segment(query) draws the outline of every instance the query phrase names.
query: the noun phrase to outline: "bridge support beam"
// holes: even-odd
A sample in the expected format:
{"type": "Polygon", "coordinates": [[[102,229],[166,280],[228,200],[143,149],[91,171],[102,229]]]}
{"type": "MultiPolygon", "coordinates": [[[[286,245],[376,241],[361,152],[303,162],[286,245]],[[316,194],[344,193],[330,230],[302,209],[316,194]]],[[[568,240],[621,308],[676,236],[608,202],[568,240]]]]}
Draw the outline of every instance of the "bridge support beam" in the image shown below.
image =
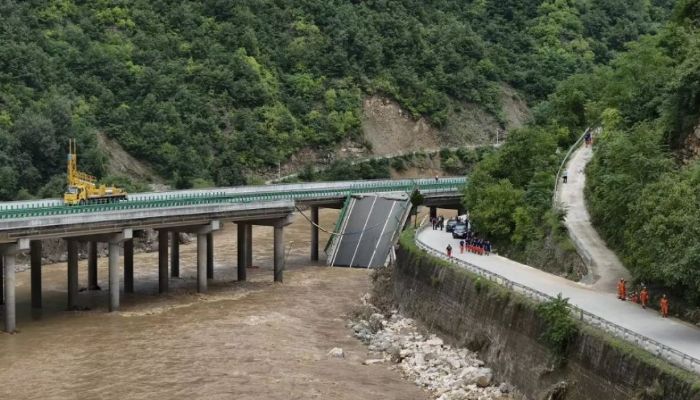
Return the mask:
{"type": "Polygon", "coordinates": [[[78,242],[74,239],[67,239],[67,310],[73,310],[77,308],[77,302],[79,286],[78,275],[78,242]]]}
{"type": "Polygon", "coordinates": [[[15,284],[15,254],[2,255],[3,260],[4,284],[4,293],[5,297],[4,306],[4,331],[10,333],[14,333],[16,329],[16,323],[15,284]]]}
{"type": "Polygon", "coordinates": [[[311,219],[312,223],[311,230],[311,261],[319,261],[319,230],[318,226],[319,222],[319,206],[311,206],[311,219]]]}
{"type": "Polygon", "coordinates": [[[431,206],[429,209],[429,218],[437,218],[437,207],[431,206]]]}
{"type": "Polygon", "coordinates": [[[171,234],[171,277],[180,277],[180,264],[179,266],[180,261],[179,250],[179,233],[176,231],[172,231],[171,234]]]}
{"type": "Polygon", "coordinates": [[[248,248],[247,243],[250,239],[247,234],[248,233],[247,224],[241,223],[237,223],[237,277],[238,281],[245,281],[247,278],[246,268],[247,258],[246,252],[248,248]]]}
{"type": "Polygon", "coordinates": [[[134,293],[134,266],[133,257],[134,253],[133,246],[133,239],[129,239],[124,241],[123,245],[124,261],[124,293],[134,293]]]}
{"type": "Polygon", "coordinates": [[[0,274],[5,276],[2,282],[4,286],[4,328],[5,332],[12,333],[16,332],[16,302],[15,291],[16,281],[15,272],[16,254],[21,251],[30,249],[29,239],[21,239],[16,244],[6,245],[0,245],[0,255],[2,270],[0,274]]]}
{"type": "Polygon", "coordinates": [[[208,236],[214,231],[219,229],[220,225],[220,221],[216,220],[210,222],[208,225],[201,227],[194,232],[197,236],[197,289],[199,293],[203,293],[207,291],[207,269],[208,236]]]}
{"type": "Polygon", "coordinates": [[[159,282],[159,293],[165,293],[168,291],[169,275],[168,266],[168,245],[169,239],[168,234],[170,233],[166,230],[158,230],[158,240],[159,264],[158,262],[159,268],[158,272],[159,282]]]}
{"type": "Polygon", "coordinates": [[[30,242],[31,286],[31,304],[32,308],[42,308],[42,267],[41,263],[42,249],[42,242],[39,240],[33,240],[30,242]]]}
{"type": "Polygon", "coordinates": [[[246,243],[246,259],[245,264],[246,268],[251,268],[253,265],[253,224],[246,224],[247,228],[246,235],[247,238],[246,243]]]}
{"type": "Polygon", "coordinates": [[[207,279],[214,279],[214,246],[213,233],[207,233],[207,252],[206,256],[207,274],[207,279]]]}
{"type": "MultiPolygon", "coordinates": [[[[130,229],[125,229],[119,234],[112,235],[108,240],[109,246],[109,311],[111,312],[119,310],[120,300],[120,283],[119,268],[118,264],[120,252],[120,244],[126,241],[131,242],[133,235],[133,231],[130,229]]],[[[133,285],[133,246],[132,249],[132,258],[131,260],[132,280],[133,285]]]]}
{"type": "Polygon", "coordinates": [[[100,290],[98,283],[98,262],[97,245],[97,241],[89,241],[88,244],[88,290],[100,290]]]}
{"type": "Polygon", "coordinates": [[[466,214],[466,210],[463,206],[459,206],[457,209],[457,216],[463,215],[466,214]]]}
{"type": "Polygon", "coordinates": [[[274,261],[273,259],[274,267],[274,282],[283,282],[283,273],[285,265],[284,248],[284,239],[283,235],[284,233],[282,225],[275,225],[274,228],[274,261]]]}

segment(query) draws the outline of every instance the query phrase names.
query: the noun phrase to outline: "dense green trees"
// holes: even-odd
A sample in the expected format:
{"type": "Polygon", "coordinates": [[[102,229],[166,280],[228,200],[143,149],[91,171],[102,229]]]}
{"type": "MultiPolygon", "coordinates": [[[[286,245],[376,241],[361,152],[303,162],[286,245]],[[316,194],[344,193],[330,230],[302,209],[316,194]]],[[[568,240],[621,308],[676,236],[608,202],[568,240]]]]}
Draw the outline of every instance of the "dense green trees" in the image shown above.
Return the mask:
{"type": "MultiPolygon", "coordinates": [[[[602,126],[602,134],[596,137],[595,156],[587,172],[587,202],[592,218],[600,233],[618,253],[637,281],[674,294],[675,305],[681,302],[695,306],[700,305],[700,173],[698,160],[682,159],[689,135],[700,125],[700,1],[683,0],[676,7],[671,20],[656,33],[625,45],[625,51],[612,56],[607,64],[592,64],[589,71],[572,75],[559,83],[555,91],[535,108],[537,126],[531,126],[528,131],[542,130],[539,142],[533,143],[537,135],[530,133],[524,138],[516,134],[510,137],[503,149],[478,165],[466,193],[466,203],[472,204],[478,226],[501,241],[506,248],[512,250],[537,248],[542,249],[549,232],[557,234],[560,229],[556,214],[549,210],[554,174],[564,150],[586,126],[602,126]],[[505,178],[515,190],[525,190],[524,201],[514,208],[508,200],[509,215],[501,215],[495,221],[487,194],[505,187],[505,178]]],[[[624,36],[619,29],[607,25],[596,31],[594,37],[603,38],[611,45],[633,37],[624,36]]],[[[593,45],[594,61],[604,61],[600,48],[593,45]]],[[[611,3],[599,8],[595,14],[610,7],[611,3]]],[[[559,2],[557,7],[565,7],[566,2],[559,2]]],[[[567,14],[557,8],[558,16],[567,14]]]]}
{"type": "Polygon", "coordinates": [[[377,0],[358,2],[305,0],[285,2],[266,0],[219,1],[127,0],[80,2],[72,0],[38,0],[25,2],[5,1],[0,4],[0,36],[0,176],[4,184],[0,192],[1,200],[32,194],[56,194],[55,176],[60,176],[67,137],[76,137],[80,145],[81,168],[102,177],[106,155],[96,149],[95,133],[100,131],[115,139],[132,154],[148,162],[179,188],[190,186],[197,179],[224,185],[244,183],[249,174],[275,166],[302,148],[329,149],[345,139],[359,139],[362,93],[378,91],[397,100],[415,116],[427,115],[435,126],[442,126],[458,102],[476,103],[500,118],[500,86],[504,81],[526,93],[532,101],[543,100],[566,75],[591,70],[594,61],[609,60],[628,40],[654,30],[667,11],[664,1],[620,0],[444,1],[440,2],[377,0]]]}

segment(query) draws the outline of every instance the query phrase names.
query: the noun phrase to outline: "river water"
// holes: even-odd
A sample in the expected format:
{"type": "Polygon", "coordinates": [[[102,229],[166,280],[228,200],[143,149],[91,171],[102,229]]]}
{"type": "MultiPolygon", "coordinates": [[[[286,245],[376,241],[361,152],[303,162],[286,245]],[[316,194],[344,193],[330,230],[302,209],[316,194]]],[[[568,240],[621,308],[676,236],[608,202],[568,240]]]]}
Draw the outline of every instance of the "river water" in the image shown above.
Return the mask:
{"type": "MultiPolygon", "coordinates": [[[[107,291],[79,293],[79,304],[90,310],[66,312],[66,264],[44,265],[43,270],[44,309],[30,312],[29,271],[18,273],[18,335],[0,334],[0,399],[326,399],[428,399],[428,394],[383,365],[363,366],[367,349],[350,334],[344,317],[369,288],[368,272],[364,270],[325,267],[309,263],[309,225],[298,215],[295,222],[285,230],[288,258],[284,284],[272,284],[272,228],[255,227],[254,235],[254,269],[249,270],[249,282],[235,283],[236,246],[235,225],[227,225],[215,235],[215,278],[207,294],[196,294],[195,243],[181,246],[181,278],[170,278],[171,291],[163,296],[157,293],[157,252],[135,255],[135,294],[122,297],[121,312],[106,313],[107,291]],[[333,359],[326,354],[332,347],[344,348],[345,359],[333,359]]],[[[321,224],[327,227],[333,226],[337,211],[321,210],[321,224]]],[[[107,289],[106,258],[99,259],[99,284],[107,289]]],[[[84,259],[80,264],[80,282],[83,287],[87,282],[87,267],[84,259]]],[[[325,244],[328,235],[321,234],[321,245],[325,244]]]]}

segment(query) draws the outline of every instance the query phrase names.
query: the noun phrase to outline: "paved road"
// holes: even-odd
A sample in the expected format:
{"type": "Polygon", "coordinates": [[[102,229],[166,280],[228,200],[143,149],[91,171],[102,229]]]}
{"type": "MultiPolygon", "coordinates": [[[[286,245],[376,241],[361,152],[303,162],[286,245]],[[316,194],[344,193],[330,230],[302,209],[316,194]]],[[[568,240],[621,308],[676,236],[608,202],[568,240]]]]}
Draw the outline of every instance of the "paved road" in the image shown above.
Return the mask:
{"type": "Polygon", "coordinates": [[[576,283],[497,255],[481,256],[470,254],[459,254],[459,240],[444,232],[427,229],[419,233],[418,239],[431,248],[444,252],[449,242],[456,251],[456,257],[467,261],[481,268],[501,275],[512,281],[540,291],[554,297],[560,293],[565,297],[568,297],[571,304],[616,324],[652,339],[691,356],[700,359],[700,329],[690,324],[674,319],[662,319],[656,311],[644,310],[637,304],[617,300],[615,294],[604,293],[587,285],[576,283]]]}
{"type": "Polygon", "coordinates": [[[588,285],[595,290],[612,293],[616,293],[616,285],[621,277],[631,282],[631,275],[618,258],[606,245],[592,225],[589,214],[586,208],[584,196],[585,178],[585,167],[592,158],[593,154],[591,148],[581,146],[571,157],[566,167],[568,174],[568,183],[560,184],[558,188],[557,198],[566,211],[565,224],[568,229],[569,234],[577,249],[587,266],[589,271],[588,275],[583,278],[582,283],[588,285]]]}

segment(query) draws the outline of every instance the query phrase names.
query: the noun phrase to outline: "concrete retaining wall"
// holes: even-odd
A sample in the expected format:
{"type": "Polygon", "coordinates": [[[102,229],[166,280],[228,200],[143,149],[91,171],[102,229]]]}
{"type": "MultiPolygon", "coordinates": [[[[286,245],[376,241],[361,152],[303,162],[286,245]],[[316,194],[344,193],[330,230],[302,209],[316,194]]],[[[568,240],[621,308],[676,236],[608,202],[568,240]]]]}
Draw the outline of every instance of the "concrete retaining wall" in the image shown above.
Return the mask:
{"type": "Polygon", "coordinates": [[[403,312],[421,321],[430,328],[441,333],[448,339],[478,352],[486,363],[493,369],[497,379],[513,383],[528,399],[614,400],[633,399],[700,400],[698,377],[669,365],[642,350],[617,340],[589,327],[582,326],[579,333],[569,348],[564,363],[559,362],[540,339],[544,331],[544,323],[535,310],[535,305],[528,300],[456,267],[431,257],[415,247],[412,235],[403,235],[393,278],[393,295],[403,312]]]}

